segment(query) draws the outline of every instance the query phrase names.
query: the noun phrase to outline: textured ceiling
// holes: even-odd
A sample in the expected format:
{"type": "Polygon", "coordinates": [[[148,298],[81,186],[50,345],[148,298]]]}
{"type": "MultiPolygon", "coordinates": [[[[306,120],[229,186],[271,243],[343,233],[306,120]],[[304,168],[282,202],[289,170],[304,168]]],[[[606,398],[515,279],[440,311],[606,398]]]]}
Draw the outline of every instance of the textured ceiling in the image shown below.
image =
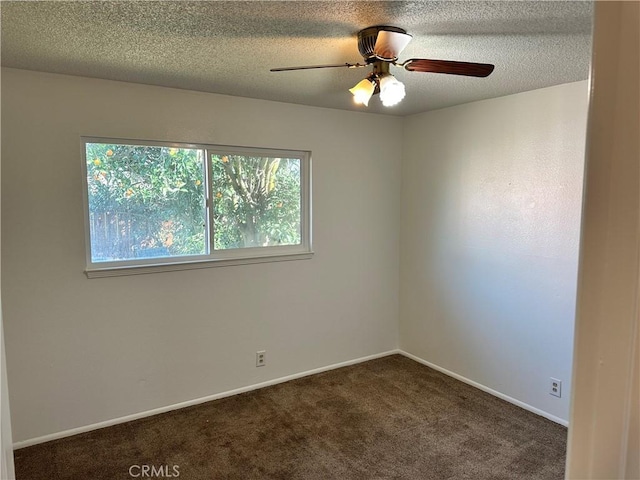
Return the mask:
{"type": "Polygon", "coordinates": [[[2,66],[173,87],[310,105],[404,115],[588,78],[590,55],[592,2],[510,2],[464,2],[442,1],[417,2],[305,1],[199,1],[121,1],[61,2],[1,1],[2,66]],[[496,64],[494,73],[485,79],[405,71],[397,67],[392,73],[406,85],[407,96],[399,106],[384,108],[375,97],[368,108],[354,105],[348,89],[368,74],[367,69],[330,69],[272,73],[268,69],[275,67],[363,61],[357,50],[356,33],[364,27],[382,24],[400,26],[414,37],[400,57],[455,60],[496,64]]]}

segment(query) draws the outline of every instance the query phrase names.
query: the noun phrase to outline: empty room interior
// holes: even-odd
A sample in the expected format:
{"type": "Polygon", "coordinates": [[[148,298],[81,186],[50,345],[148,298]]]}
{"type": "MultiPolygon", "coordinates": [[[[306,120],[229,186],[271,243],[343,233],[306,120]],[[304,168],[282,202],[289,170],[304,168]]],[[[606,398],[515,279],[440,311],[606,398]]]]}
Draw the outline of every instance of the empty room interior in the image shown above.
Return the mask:
{"type": "Polygon", "coordinates": [[[202,479],[507,479],[640,478],[638,435],[638,5],[633,2],[484,2],[112,1],[52,2],[4,1],[0,4],[2,37],[1,110],[2,480],[167,478],[202,479]]]}

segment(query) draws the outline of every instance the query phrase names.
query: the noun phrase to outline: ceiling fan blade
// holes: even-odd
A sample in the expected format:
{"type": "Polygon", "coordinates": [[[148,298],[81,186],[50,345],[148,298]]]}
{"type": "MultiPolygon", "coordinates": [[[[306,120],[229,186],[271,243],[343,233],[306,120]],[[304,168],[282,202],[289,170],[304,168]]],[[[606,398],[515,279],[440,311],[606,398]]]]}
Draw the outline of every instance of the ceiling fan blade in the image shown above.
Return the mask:
{"type": "Polygon", "coordinates": [[[408,34],[392,31],[382,30],[378,32],[376,42],[374,48],[374,52],[375,56],[381,59],[391,61],[395,60],[412,39],[412,36],[408,34]]]}
{"type": "Polygon", "coordinates": [[[331,64],[325,65],[305,66],[289,67],[273,68],[269,70],[272,72],[288,71],[303,70],[312,69],[333,68],[344,67],[351,68],[355,68],[364,67],[368,65],[357,63],[342,63],[340,64],[331,64]]]}
{"type": "Polygon", "coordinates": [[[405,69],[409,71],[437,73],[460,75],[478,77],[486,77],[491,74],[494,69],[494,65],[490,64],[462,62],[454,61],[419,59],[410,59],[401,64],[405,69]]]}

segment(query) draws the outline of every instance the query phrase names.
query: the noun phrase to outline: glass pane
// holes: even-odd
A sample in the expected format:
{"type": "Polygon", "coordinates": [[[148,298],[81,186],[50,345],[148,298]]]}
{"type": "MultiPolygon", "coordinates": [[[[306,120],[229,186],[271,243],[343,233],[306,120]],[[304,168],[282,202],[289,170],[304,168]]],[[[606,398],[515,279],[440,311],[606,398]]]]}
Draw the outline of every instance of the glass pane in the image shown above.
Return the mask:
{"type": "Polygon", "coordinates": [[[212,197],[214,201],[214,249],[225,249],[287,245],[297,245],[301,243],[301,159],[278,158],[235,155],[212,155],[212,156],[212,197]]]}
{"type": "Polygon", "coordinates": [[[207,254],[206,238],[205,174],[204,155],[202,150],[170,147],[86,143],[86,152],[89,214],[92,262],[100,262],[207,254]]]}

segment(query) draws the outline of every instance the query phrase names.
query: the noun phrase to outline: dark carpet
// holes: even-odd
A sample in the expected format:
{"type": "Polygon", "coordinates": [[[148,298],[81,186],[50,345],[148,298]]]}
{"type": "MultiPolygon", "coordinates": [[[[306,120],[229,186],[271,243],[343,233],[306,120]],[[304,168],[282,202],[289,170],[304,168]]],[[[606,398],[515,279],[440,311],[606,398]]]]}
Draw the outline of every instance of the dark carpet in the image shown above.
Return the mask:
{"type": "Polygon", "coordinates": [[[342,368],[243,394],[67,438],[17,450],[15,454],[17,480],[125,480],[133,478],[178,478],[184,480],[235,479],[474,479],[563,479],[567,429],[399,355],[394,355],[353,366],[342,368]]]}

